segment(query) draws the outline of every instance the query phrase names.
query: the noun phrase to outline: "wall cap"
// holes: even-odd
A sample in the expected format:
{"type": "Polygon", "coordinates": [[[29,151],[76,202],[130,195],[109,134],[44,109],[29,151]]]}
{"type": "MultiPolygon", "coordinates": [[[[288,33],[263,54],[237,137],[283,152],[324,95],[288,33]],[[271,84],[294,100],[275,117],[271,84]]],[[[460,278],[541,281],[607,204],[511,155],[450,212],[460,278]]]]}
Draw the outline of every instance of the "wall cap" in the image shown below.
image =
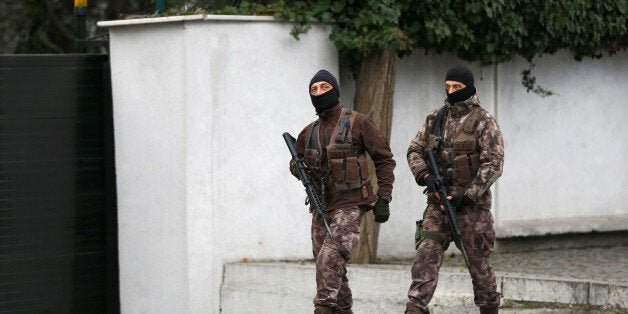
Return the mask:
{"type": "Polygon", "coordinates": [[[140,18],[121,20],[101,21],[97,22],[97,26],[102,27],[113,27],[150,24],[169,23],[177,22],[196,21],[246,21],[254,22],[265,21],[280,21],[271,16],[261,16],[239,15],[216,15],[198,14],[196,15],[188,15],[168,16],[162,17],[140,18]]]}

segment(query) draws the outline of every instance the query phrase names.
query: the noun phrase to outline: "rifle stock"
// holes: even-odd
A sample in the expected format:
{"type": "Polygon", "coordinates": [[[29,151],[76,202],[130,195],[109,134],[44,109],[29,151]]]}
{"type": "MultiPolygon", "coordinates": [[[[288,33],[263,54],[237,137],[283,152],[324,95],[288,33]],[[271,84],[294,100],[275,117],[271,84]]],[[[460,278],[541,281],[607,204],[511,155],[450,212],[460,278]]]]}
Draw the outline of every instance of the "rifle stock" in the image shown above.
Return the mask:
{"type": "Polygon", "coordinates": [[[325,205],[321,201],[316,192],[312,178],[305,169],[302,159],[298,157],[295,143],[296,139],[287,132],[283,133],[283,137],[287,145],[292,157],[293,162],[294,161],[297,174],[300,180],[304,186],[309,200],[313,207],[314,211],[323,222],[332,242],[337,243],[324,216],[323,213],[325,209],[325,205]]]}
{"type": "Polygon", "coordinates": [[[437,191],[435,191],[436,195],[439,200],[441,206],[443,206],[449,219],[452,230],[454,241],[458,242],[465,261],[466,266],[469,267],[469,260],[461,238],[462,234],[460,226],[455,212],[455,208],[447,198],[448,194],[447,187],[443,178],[439,173],[432,149],[424,150],[430,167],[431,174],[435,176],[436,187],[437,191]]]}

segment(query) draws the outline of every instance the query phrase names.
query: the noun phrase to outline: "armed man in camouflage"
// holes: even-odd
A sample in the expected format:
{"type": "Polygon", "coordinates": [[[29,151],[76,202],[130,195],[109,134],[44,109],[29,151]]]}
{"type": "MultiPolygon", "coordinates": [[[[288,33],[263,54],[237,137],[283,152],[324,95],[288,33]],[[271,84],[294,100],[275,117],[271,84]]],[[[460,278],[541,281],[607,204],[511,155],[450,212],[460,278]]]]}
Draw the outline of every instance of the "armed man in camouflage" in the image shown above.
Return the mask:
{"type": "MultiPolygon", "coordinates": [[[[364,214],[372,207],[376,222],[382,223],[388,221],[394,175],[395,162],[388,143],[376,126],[367,116],[344,108],[339,100],[340,91],[335,77],[326,70],[320,70],[311,80],[307,88],[319,119],[305,127],[298,136],[296,143],[297,154],[302,158],[318,190],[320,198],[325,204],[324,218],[328,223],[335,242],[328,234],[323,221],[318,215],[313,214],[311,232],[314,258],[316,259],[316,271],[317,293],[314,299],[315,313],[352,313],[352,295],[348,284],[346,264],[352,251],[359,242],[360,223],[364,214]],[[378,187],[377,196],[374,192],[370,181],[366,153],[374,162],[378,187]]],[[[296,177],[293,162],[290,169],[296,177]]]]}
{"type": "Polygon", "coordinates": [[[421,186],[426,186],[427,204],[422,221],[417,223],[416,244],[417,249],[411,272],[412,280],[408,295],[410,301],[406,306],[406,313],[429,313],[428,305],[434,293],[438,279],[438,273],[443,261],[444,253],[452,240],[452,235],[448,219],[443,208],[438,204],[434,175],[430,171],[425,155],[425,149],[433,149],[440,173],[445,179],[449,194],[448,198],[455,207],[462,234],[461,239],[469,258],[469,271],[472,278],[475,305],[480,308],[480,313],[497,313],[501,298],[497,292],[495,275],[489,260],[494,244],[495,234],[491,211],[491,196],[490,187],[502,173],[504,154],[502,134],[496,121],[486,110],[481,107],[475,87],[473,75],[469,69],[461,66],[455,66],[447,71],[445,82],[447,98],[443,107],[431,111],[415,138],[411,142],[407,154],[408,163],[417,183],[421,186]]]}

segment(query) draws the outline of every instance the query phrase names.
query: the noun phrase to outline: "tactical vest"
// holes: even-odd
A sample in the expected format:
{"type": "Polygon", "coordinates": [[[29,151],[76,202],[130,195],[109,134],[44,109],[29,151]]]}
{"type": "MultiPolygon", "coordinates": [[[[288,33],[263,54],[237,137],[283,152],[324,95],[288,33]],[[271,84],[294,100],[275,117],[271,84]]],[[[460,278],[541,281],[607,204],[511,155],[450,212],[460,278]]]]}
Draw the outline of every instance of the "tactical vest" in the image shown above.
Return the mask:
{"type": "MultiPolygon", "coordinates": [[[[476,132],[476,128],[481,115],[479,107],[475,107],[466,117],[465,120],[456,131],[451,142],[441,142],[441,150],[444,161],[442,164],[444,169],[444,173],[452,186],[466,187],[476,175],[480,165],[480,150],[476,132]]],[[[429,136],[428,147],[433,148],[437,138],[442,136],[434,133],[435,128],[438,131],[437,123],[444,123],[446,117],[443,117],[441,122],[437,116],[433,124],[433,130],[429,136]]]]}
{"type": "Polygon", "coordinates": [[[344,192],[358,189],[362,189],[362,197],[366,199],[373,194],[372,187],[370,183],[368,166],[365,151],[356,151],[353,141],[352,134],[352,128],[356,113],[350,110],[343,108],[339,118],[328,143],[325,150],[326,156],[322,152],[318,136],[319,132],[319,124],[317,120],[311,124],[309,135],[305,144],[305,150],[304,155],[305,161],[312,170],[316,171],[322,179],[327,181],[325,184],[332,196],[344,192]],[[326,164],[322,163],[326,158],[326,164]]]}

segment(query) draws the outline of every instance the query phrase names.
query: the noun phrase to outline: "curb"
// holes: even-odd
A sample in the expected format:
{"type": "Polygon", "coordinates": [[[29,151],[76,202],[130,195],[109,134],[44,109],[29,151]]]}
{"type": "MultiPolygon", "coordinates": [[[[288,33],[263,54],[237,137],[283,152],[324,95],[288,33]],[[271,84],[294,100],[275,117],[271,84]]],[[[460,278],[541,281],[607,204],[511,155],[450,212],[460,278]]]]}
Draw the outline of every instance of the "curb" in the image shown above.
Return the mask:
{"type": "MultiPolygon", "coordinates": [[[[312,301],[315,291],[315,267],[314,263],[284,262],[257,262],[255,263],[234,263],[226,264],[221,292],[221,308],[224,313],[268,312],[303,313],[312,312],[312,301]]],[[[610,308],[628,308],[628,285],[563,278],[554,278],[525,274],[503,273],[496,272],[497,285],[503,301],[523,301],[598,306],[610,308]]],[[[354,299],[354,312],[359,313],[382,313],[403,312],[407,298],[407,290],[410,284],[410,266],[378,264],[374,265],[348,265],[348,276],[354,299]]],[[[430,305],[436,307],[458,307],[473,308],[473,290],[470,277],[465,269],[443,267],[440,272],[438,285],[430,305]]]]}

